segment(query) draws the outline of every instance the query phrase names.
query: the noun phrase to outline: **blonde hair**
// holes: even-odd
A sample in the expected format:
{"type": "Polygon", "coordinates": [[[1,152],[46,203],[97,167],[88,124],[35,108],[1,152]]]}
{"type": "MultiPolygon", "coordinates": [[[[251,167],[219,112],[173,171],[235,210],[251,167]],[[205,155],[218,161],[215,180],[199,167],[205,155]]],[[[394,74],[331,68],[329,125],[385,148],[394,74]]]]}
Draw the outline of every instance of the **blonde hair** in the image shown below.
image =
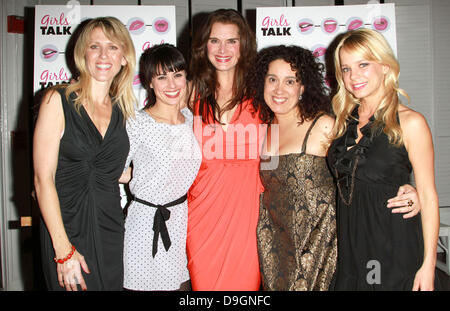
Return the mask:
{"type": "Polygon", "coordinates": [[[400,67],[398,62],[394,55],[392,50],[385,38],[379,32],[369,29],[359,29],[345,33],[336,48],[334,56],[336,78],[338,85],[337,92],[332,101],[333,110],[336,116],[336,121],[333,130],[334,138],[338,138],[344,134],[347,128],[347,120],[352,118],[351,114],[355,107],[360,104],[359,100],[346,90],[343,80],[340,59],[340,51],[343,50],[350,53],[356,53],[362,56],[363,59],[390,67],[385,75],[384,82],[385,92],[381,102],[378,106],[374,114],[375,121],[373,126],[377,128],[383,128],[383,132],[387,135],[390,143],[399,146],[403,144],[403,140],[401,128],[397,118],[398,109],[400,102],[398,94],[403,95],[409,101],[409,96],[405,91],[399,88],[398,79],[400,71],[400,67]]]}
{"type": "Polygon", "coordinates": [[[91,97],[91,76],[87,68],[85,57],[87,47],[91,34],[94,29],[100,28],[108,39],[122,47],[123,51],[123,55],[126,60],[127,64],[123,66],[119,72],[114,78],[110,87],[109,93],[113,104],[117,104],[121,110],[125,120],[129,117],[134,115],[136,99],[132,87],[132,83],[134,75],[136,63],[135,51],[134,46],[128,31],[122,23],[116,17],[99,17],[89,21],[82,30],[79,37],[76,42],[74,52],[74,58],[75,64],[80,73],[78,81],[68,86],[66,90],[66,98],[74,91],[77,95],[74,104],[78,113],[83,101],[88,105],[92,102],[91,97]]]}

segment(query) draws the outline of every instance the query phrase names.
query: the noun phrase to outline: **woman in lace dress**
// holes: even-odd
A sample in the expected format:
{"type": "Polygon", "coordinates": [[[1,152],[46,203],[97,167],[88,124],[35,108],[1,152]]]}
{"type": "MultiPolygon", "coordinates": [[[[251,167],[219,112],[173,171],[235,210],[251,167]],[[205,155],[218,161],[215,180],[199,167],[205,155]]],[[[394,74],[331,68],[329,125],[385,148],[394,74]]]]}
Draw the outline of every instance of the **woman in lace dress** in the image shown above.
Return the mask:
{"type": "Polygon", "coordinates": [[[325,158],[329,143],[329,135],[334,123],[333,117],[328,114],[331,108],[324,87],[322,75],[324,66],[317,62],[310,51],[296,46],[275,46],[264,49],[258,54],[253,81],[255,93],[254,103],[259,104],[261,119],[270,125],[268,129],[262,156],[260,172],[264,190],[261,200],[259,220],[257,229],[259,258],[264,290],[328,290],[334,273],[336,264],[337,248],[335,210],[335,188],[332,177],[328,169],[325,158]]]}

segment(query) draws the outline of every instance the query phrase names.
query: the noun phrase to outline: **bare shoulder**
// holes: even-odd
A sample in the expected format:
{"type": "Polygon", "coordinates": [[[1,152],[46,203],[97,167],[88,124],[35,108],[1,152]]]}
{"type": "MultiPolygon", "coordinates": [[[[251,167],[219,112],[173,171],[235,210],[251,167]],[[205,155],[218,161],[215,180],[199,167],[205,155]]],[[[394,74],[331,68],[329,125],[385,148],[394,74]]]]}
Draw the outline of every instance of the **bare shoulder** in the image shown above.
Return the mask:
{"type": "Polygon", "coordinates": [[[59,120],[63,122],[64,117],[63,116],[64,114],[62,104],[62,99],[60,94],[56,88],[51,88],[45,92],[41,100],[38,114],[37,118],[37,122],[41,124],[40,120],[47,120],[42,122],[53,123],[57,124],[61,122],[53,122],[59,120]]]}
{"type": "Polygon", "coordinates": [[[428,125],[426,120],[424,116],[420,113],[404,105],[400,105],[398,112],[400,121],[400,125],[403,131],[408,132],[414,132],[423,130],[428,129],[428,125]]]}
{"type": "Polygon", "coordinates": [[[332,115],[324,114],[326,115],[322,115],[316,122],[315,127],[325,134],[327,134],[331,133],[331,131],[334,125],[335,121],[334,117],[330,116],[332,115]]]}
{"type": "Polygon", "coordinates": [[[58,92],[56,88],[51,88],[47,90],[46,90],[42,98],[41,103],[41,109],[42,107],[43,106],[60,106],[60,105],[62,101],[60,93],[58,92]]]}

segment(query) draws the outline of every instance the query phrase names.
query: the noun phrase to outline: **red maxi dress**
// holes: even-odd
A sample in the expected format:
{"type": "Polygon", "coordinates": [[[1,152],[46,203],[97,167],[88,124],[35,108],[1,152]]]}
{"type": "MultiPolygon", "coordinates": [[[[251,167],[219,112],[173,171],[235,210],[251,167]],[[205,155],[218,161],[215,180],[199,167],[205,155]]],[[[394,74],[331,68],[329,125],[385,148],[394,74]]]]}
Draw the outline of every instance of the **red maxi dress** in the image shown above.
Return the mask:
{"type": "Polygon", "coordinates": [[[198,114],[198,103],[195,108],[194,132],[202,149],[202,163],[196,179],[188,192],[188,221],[187,244],[188,265],[193,290],[210,290],[225,291],[234,290],[251,291],[260,289],[260,277],[256,233],[259,211],[259,198],[263,188],[259,177],[260,147],[266,131],[248,99],[237,108],[226,131],[217,123],[202,122],[198,114]]]}

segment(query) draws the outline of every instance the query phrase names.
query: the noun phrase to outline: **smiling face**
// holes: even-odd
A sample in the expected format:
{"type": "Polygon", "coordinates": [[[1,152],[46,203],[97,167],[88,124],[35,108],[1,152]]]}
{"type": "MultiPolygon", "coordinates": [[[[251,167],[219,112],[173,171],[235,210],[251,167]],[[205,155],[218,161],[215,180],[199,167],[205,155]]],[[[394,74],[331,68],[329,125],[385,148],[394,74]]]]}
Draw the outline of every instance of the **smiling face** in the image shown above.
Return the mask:
{"type": "Polygon", "coordinates": [[[346,90],[352,94],[356,98],[361,100],[361,102],[367,101],[374,102],[380,102],[384,94],[384,83],[385,75],[389,70],[389,66],[372,61],[366,59],[358,53],[352,53],[342,48],[339,53],[342,77],[346,90]]]}
{"type": "Polygon", "coordinates": [[[273,61],[269,64],[267,73],[265,78],[264,89],[264,98],[265,102],[273,112],[276,115],[282,115],[292,113],[297,113],[298,109],[297,105],[300,97],[304,90],[304,86],[298,80],[296,76],[296,71],[293,71],[290,64],[283,60],[278,59],[273,61]]]}
{"type": "Polygon", "coordinates": [[[238,26],[234,24],[225,24],[217,22],[213,24],[207,44],[207,56],[212,65],[219,71],[225,71],[234,70],[238,62],[240,55],[240,39],[238,26]]]}
{"type": "MultiPolygon", "coordinates": [[[[186,73],[183,69],[182,71],[174,71],[158,74],[152,78],[150,86],[153,90],[155,94],[156,100],[156,104],[179,105],[185,97],[186,91],[186,73]]],[[[158,71],[162,73],[162,70],[158,71]]]]}
{"type": "Polygon", "coordinates": [[[122,66],[127,64],[122,47],[118,44],[108,39],[101,28],[95,28],[91,33],[87,46],[85,54],[85,60],[87,69],[93,79],[99,82],[104,82],[111,83],[114,78],[119,72],[122,66]]]}

